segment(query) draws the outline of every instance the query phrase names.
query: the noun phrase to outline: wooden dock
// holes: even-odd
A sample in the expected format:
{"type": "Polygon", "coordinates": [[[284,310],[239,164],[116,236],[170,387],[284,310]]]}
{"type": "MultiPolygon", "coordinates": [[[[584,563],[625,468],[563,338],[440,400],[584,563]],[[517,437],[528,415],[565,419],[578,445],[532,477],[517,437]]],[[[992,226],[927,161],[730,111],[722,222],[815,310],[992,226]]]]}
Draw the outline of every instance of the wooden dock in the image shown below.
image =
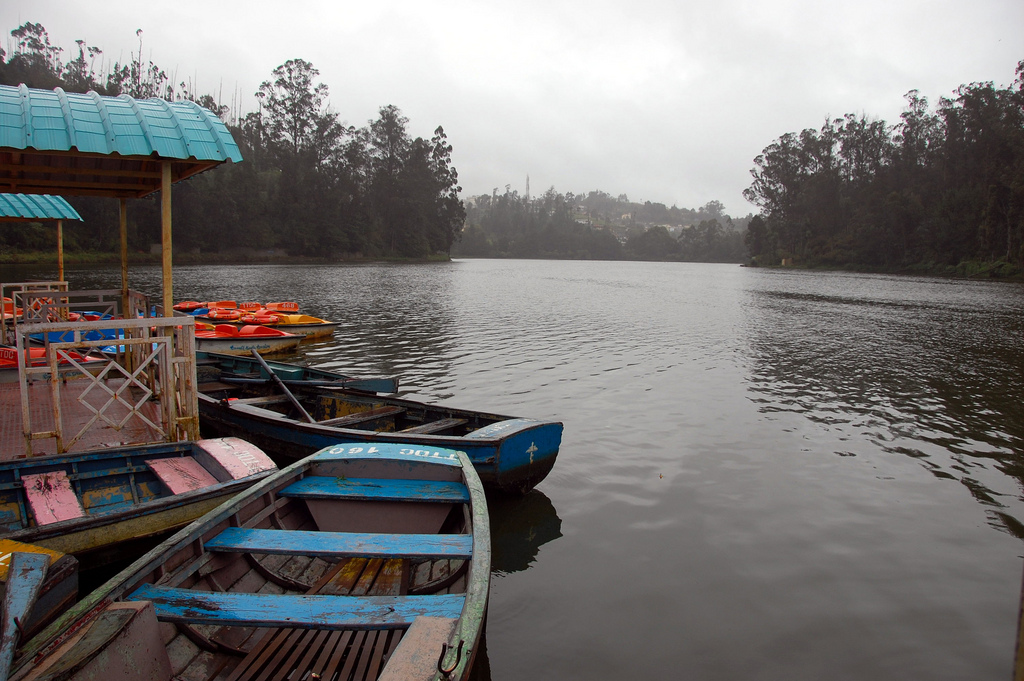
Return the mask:
{"type": "MultiPolygon", "coordinates": [[[[69,440],[79,433],[99,411],[114,424],[121,424],[128,414],[127,407],[116,402],[108,402],[108,396],[96,388],[92,381],[72,378],[61,385],[61,408],[65,437],[69,440]],[[85,392],[92,385],[92,390],[85,392]]],[[[89,429],[69,450],[80,451],[131,444],[163,441],[159,433],[139,418],[130,418],[121,428],[116,428],[101,417],[89,429]]],[[[18,383],[0,384],[0,460],[9,460],[27,456],[23,432],[21,403],[18,383]]],[[[33,430],[37,432],[54,429],[51,386],[47,383],[40,381],[30,385],[30,416],[33,430]]],[[[33,455],[57,453],[56,439],[52,438],[34,440],[33,455]]],[[[150,401],[141,408],[142,413],[155,424],[162,425],[159,405],[150,401]]],[[[105,383],[112,390],[118,390],[122,379],[111,379],[105,383]]]]}

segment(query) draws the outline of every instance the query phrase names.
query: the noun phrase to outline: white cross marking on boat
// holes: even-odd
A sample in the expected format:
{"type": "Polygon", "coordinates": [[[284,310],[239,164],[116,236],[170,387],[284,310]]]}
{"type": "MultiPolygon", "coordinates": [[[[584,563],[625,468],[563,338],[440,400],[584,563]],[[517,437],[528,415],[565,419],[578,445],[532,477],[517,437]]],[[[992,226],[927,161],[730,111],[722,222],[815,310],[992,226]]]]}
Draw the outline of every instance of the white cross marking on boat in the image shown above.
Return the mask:
{"type": "Polygon", "coordinates": [[[533,454],[539,449],[535,446],[535,442],[531,442],[531,446],[525,451],[530,454],[530,462],[532,465],[533,461],[533,454]]]}

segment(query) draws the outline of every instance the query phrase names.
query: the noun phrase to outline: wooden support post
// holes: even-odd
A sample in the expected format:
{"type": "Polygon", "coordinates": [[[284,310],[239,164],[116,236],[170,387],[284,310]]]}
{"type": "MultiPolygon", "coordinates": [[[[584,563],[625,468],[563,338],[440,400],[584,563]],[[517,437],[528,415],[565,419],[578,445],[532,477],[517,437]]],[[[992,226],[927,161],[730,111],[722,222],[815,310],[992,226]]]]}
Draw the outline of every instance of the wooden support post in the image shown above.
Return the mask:
{"type": "Polygon", "coordinates": [[[173,313],[172,257],[172,235],[171,186],[172,182],[171,173],[171,161],[164,160],[162,166],[161,207],[162,243],[162,279],[163,289],[162,294],[163,316],[170,317],[173,313]]]}
{"type": "Polygon", "coordinates": [[[129,308],[128,265],[127,222],[126,199],[122,197],[119,201],[119,227],[120,243],[121,277],[122,316],[129,317],[129,308]]]}
{"type": "Polygon", "coordinates": [[[64,281],[64,261],[63,238],[63,229],[62,220],[58,219],[57,222],[57,243],[58,265],[58,281],[64,281]]]}

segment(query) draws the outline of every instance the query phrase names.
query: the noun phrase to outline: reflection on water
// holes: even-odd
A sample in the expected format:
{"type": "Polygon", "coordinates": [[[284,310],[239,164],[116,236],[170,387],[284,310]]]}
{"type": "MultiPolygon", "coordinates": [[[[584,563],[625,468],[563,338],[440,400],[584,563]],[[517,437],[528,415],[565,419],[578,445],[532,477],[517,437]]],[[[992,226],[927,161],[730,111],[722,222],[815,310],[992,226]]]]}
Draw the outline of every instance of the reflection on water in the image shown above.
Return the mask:
{"type": "Polygon", "coordinates": [[[503,575],[528,569],[535,562],[540,547],[561,537],[561,521],[551,500],[539,489],[534,489],[523,497],[497,496],[488,499],[491,527],[492,574],[503,575]]]}
{"type": "Polygon", "coordinates": [[[749,290],[746,304],[746,334],[753,359],[749,387],[762,413],[794,412],[827,427],[850,446],[833,452],[838,456],[858,456],[858,442],[865,441],[885,451],[911,457],[936,477],[959,480],[987,510],[992,524],[1024,538],[1018,502],[1023,481],[1024,395],[1024,300],[1019,285],[954,282],[921,279],[852,275],[830,278],[797,274],[772,278],[770,287],[749,290]]]}
{"type": "MultiPolygon", "coordinates": [[[[419,398],[500,413],[563,420],[565,429],[557,465],[537,491],[520,500],[491,500],[494,566],[481,679],[635,678],[896,680],[1007,678],[1012,664],[1020,588],[1024,474],[1024,289],[1019,284],[757,269],[681,263],[463,261],[432,265],[175,267],[176,298],[297,300],[309,313],[343,322],[336,340],[304,345],[293,359],[357,374],[399,374],[404,390],[419,398]]],[[[117,268],[73,268],[68,277],[77,289],[118,286],[117,268]]],[[[158,293],[159,267],[132,268],[132,286],[158,293]]],[[[5,268],[0,280],[25,280],[29,273],[5,268]]]]}

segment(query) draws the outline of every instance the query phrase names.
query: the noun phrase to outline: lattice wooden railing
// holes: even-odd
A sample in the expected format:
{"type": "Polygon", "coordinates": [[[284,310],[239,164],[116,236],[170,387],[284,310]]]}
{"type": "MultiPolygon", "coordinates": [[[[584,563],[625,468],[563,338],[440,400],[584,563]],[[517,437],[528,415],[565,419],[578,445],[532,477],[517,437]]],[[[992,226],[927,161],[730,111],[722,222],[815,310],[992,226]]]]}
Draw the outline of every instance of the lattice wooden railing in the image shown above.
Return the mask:
{"type": "Polygon", "coordinates": [[[14,329],[19,320],[19,316],[24,314],[26,305],[24,298],[25,294],[34,293],[40,293],[44,298],[57,299],[52,294],[67,291],[68,286],[66,281],[40,281],[36,282],[22,282],[0,283],[0,296],[3,302],[3,313],[0,317],[0,342],[14,344],[14,329]]]}
{"type": "Polygon", "coordinates": [[[19,362],[23,430],[27,455],[32,457],[34,440],[55,438],[58,454],[68,451],[98,424],[104,424],[119,432],[132,422],[142,422],[156,437],[151,441],[174,441],[199,439],[199,425],[195,357],[194,320],[190,317],[126,319],[86,322],[40,322],[19,324],[16,331],[18,357],[24,358],[32,336],[43,339],[55,336],[58,340],[45,342],[46,366],[27,366],[25,361],[19,362]],[[32,430],[28,383],[34,380],[49,381],[54,425],[52,430],[32,430]],[[83,427],[71,434],[66,427],[60,394],[70,373],[78,381],[90,382],[75,396],[82,409],[91,416],[83,427]],[[98,368],[85,366],[73,353],[95,352],[101,349],[115,358],[98,368]]]}

